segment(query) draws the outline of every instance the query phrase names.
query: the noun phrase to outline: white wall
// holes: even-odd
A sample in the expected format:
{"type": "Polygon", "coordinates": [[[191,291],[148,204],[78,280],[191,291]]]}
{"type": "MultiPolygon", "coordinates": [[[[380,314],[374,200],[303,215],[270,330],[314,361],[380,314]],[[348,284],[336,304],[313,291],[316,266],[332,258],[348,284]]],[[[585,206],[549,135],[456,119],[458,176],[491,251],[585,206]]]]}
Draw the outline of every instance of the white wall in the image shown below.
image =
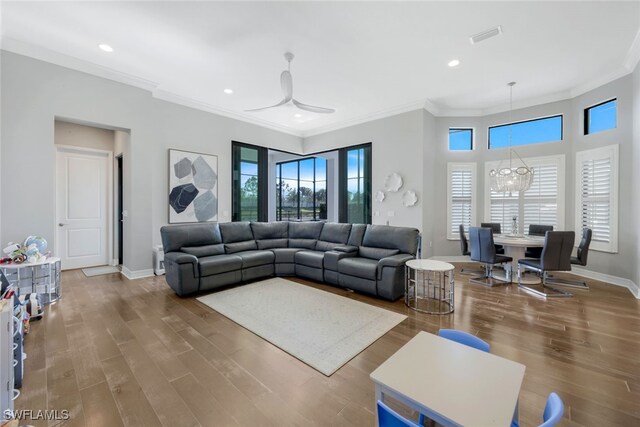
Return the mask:
{"type": "Polygon", "coordinates": [[[55,150],[54,143],[54,121],[57,116],[85,123],[94,123],[107,127],[130,130],[129,155],[124,164],[127,184],[130,188],[125,202],[129,215],[125,222],[125,265],[131,272],[151,269],[151,246],[160,242],[159,229],[168,221],[168,148],[174,148],[218,155],[219,171],[219,210],[221,222],[230,221],[231,203],[231,141],[235,140],[295,152],[302,152],[302,142],[300,138],[220,116],[155,99],[147,91],[26,57],[3,51],[1,85],[2,137],[0,174],[3,185],[11,189],[2,193],[0,234],[3,242],[22,239],[29,234],[42,234],[54,247],[55,150]],[[37,175],[25,179],[25,173],[37,175]]]}
{"type": "Polygon", "coordinates": [[[379,190],[383,190],[385,177],[395,171],[403,177],[404,184],[400,192],[388,193],[384,202],[379,203],[374,200],[372,206],[373,213],[372,222],[376,224],[384,224],[388,221],[390,225],[415,227],[422,230],[423,186],[423,110],[419,110],[401,114],[306,138],[304,142],[304,153],[311,153],[371,142],[372,146],[372,190],[374,194],[379,190]],[[415,206],[408,208],[403,207],[401,202],[402,192],[409,189],[416,191],[419,200],[415,206]]]}
{"type": "Polygon", "coordinates": [[[104,150],[114,152],[114,147],[115,131],[111,130],[88,126],[56,120],[54,124],[54,143],[58,145],[67,145],[86,148],[104,150]]]}

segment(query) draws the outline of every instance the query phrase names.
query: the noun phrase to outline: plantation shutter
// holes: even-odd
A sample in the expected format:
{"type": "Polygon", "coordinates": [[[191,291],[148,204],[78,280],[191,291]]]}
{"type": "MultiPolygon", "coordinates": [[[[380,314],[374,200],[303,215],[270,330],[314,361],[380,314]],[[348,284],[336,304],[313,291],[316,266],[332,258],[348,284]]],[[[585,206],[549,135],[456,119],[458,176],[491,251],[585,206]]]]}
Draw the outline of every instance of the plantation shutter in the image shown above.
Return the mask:
{"type": "Polygon", "coordinates": [[[469,164],[461,164],[449,163],[448,168],[448,238],[456,239],[459,238],[459,225],[462,224],[466,231],[474,224],[475,220],[474,216],[475,188],[475,163],[469,164]]]}
{"type": "Polygon", "coordinates": [[[559,169],[556,162],[552,161],[551,163],[535,165],[534,170],[534,179],[531,188],[524,193],[523,201],[524,219],[524,225],[523,229],[525,233],[528,232],[529,224],[549,225],[553,226],[556,231],[558,228],[558,177],[559,169]]]}
{"type": "Polygon", "coordinates": [[[501,233],[512,233],[512,220],[514,216],[519,219],[519,192],[509,193],[502,193],[494,191],[490,191],[490,222],[495,223],[501,223],[501,233]]]}
{"type": "Polygon", "coordinates": [[[611,200],[611,175],[612,171],[611,158],[605,158],[583,160],[581,164],[581,181],[580,185],[581,197],[581,228],[591,228],[593,233],[592,240],[607,243],[611,242],[611,218],[610,214],[611,200]]]}

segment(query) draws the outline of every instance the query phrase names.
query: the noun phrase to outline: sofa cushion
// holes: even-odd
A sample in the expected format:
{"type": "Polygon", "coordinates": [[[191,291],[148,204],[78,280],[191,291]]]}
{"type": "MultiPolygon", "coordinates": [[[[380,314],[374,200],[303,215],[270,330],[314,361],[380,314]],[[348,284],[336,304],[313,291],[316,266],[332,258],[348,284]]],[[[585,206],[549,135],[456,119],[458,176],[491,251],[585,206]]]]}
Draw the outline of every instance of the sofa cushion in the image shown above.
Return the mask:
{"type": "Polygon", "coordinates": [[[358,246],[362,245],[362,241],[364,234],[366,230],[366,224],[353,224],[351,230],[347,244],[351,246],[358,246]]]}
{"type": "Polygon", "coordinates": [[[401,252],[416,255],[419,231],[413,228],[388,226],[384,225],[367,225],[361,245],[370,247],[392,249],[397,249],[401,252]]]}
{"type": "Polygon", "coordinates": [[[247,240],[249,241],[238,242],[225,244],[225,250],[227,254],[232,254],[238,252],[256,250],[258,249],[257,245],[255,240],[247,240]]]}
{"type": "Polygon", "coordinates": [[[322,268],[323,266],[324,252],[320,252],[305,250],[295,253],[295,263],[298,264],[310,267],[318,268],[322,268]]]}
{"type": "Polygon", "coordinates": [[[288,239],[274,239],[256,240],[257,245],[259,250],[263,250],[275,248],[288,248],[288,239]]]}
{"type": "Polygon", "coordinates": [[[290,263],[294,263],[295,254],[304,249],[296,248],[275,248],[270,250],[275,254],[275,264],[290,263]]]}
{"type": "Polygon", "coordinates": [[[253,232],[253,237],[255,240],[276,239],[288,239],[288,222],[251,222],[251,228],[253,232]]]}
{"type": "Polygon", "coordinates": [[[180,250],[185,253],[193,255],[199,258],[204,257],[216,255],[220,255],[225,253],[224,244],[216,244],[214,245],[195,246],[189,247],[181,247],[180,250]]]}
{"type": "Polygon", "coordinates": [[[290,222],[289,225],[289,239],[310,239],[317,240],[319,237],[323,227],[323,223],[319,222],[290,222]]]}
{"type": "Polygon", "coordinates": [[[389,249],[379,248],[373,247],[361,246],[359,247],[358,256],[371,259],[379,260],[383,258],[395,255],[401,252],[397,249],[389,249]]]}
{"type": "Polygon", "coordinates": [[[246,268],[264,265],[273,263],[275,257],[272,251],[264,250],[255,250],[253,251],[248,251],[235,253],[234,255],[240,257],[242,260],[242,269],[246,268]]]}
{"type": "Polygon", "coordinates": [[[315,250],[317,240],[313,239],[294,239],[290,238],[289,241],[289,247],[292,248],[299,248],[304,249],[315,250]]]}
{"type": "Polygon", "coordinates": [[[217,223],[203,223],[201,224],[186,224],[167,226],[161,227],[161,235],[164,251],[165,253],[179,251],[181,247],[185,246],[190,247],[218,244],[222,242],[219,226],[217,223]]]}
{"type": "Polygon", "coordinates": [[[253,233],[249,222],[231,222],[227,223],[223,223],[219,224],[222,239],[222,243],[228,244],[229,243],[242,242],[250,240],[254,240],[253,233]]]}
{"type": "Polygon", "coordinates": [[[368,279],[375,280],[377,276],[378,261],[367,258],[354,257],[352,258],[345,258],[338,261],[338,272],[344,274],[368,279]]]}
{"type": "Polygon", "coordinates": [[[224,273],[241,269],[242,265],[242,260],[239,256],[231,255],[218,255],[214,256],[200,258],[198,264],[199,266],[200,276],[207,276],[224,273]]]}

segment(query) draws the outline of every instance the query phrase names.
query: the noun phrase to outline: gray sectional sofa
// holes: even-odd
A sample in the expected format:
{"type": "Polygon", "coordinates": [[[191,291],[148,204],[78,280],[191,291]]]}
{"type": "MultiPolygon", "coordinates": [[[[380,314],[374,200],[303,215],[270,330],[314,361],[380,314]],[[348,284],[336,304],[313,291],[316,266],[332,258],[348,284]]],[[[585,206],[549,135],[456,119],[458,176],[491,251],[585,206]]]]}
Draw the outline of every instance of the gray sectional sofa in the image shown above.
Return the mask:
{"type": "Polygon", "coordinates": [[[297,276],[335,285],[391,300],[396,300],[404,294],[404,264],[417,255],[419,230],[413,228],[373,225],[313,222],[235,222],[231,223],[207,223],[167,226],[160,228],[165,255],[166,281],[179,297],[251,280],[273,276],[297,276]]]}

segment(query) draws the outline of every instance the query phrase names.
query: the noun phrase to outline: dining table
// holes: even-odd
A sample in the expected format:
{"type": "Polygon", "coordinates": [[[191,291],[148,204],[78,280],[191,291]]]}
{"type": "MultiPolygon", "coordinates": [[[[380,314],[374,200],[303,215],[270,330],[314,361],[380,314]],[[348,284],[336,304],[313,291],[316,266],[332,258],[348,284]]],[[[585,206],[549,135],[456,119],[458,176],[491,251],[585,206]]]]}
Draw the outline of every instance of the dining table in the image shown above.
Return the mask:
{"type": "Polygon", "coordinates": [[[510,426],[513,421],[518,421],[518,399],[526,367],[520,363],[446,339],[437,335],[421,331],[370,374],[376,388],[376,401],[384,401],[387,396],[403,404],[443,426],[510,426]]]}
{"type": "MultiPolygon", "coordinates": [[[[503,246],[505,251],[505,256],[512,257],[512,262],[506,265],[504,272],[494,271],[494,277],[498,279],[510,282],[517,280],[517,276],[514,277],[518,270],[518,260],[525,258],[525,252],[526,248],[542,248],[544,245],[545,236],[529,235],[494,234],[494,244],[503,246]]],[[[520,281],[524,284],[537,284],[541,282],[538,276],[530,274],[521,275],[520,281]]]]}

